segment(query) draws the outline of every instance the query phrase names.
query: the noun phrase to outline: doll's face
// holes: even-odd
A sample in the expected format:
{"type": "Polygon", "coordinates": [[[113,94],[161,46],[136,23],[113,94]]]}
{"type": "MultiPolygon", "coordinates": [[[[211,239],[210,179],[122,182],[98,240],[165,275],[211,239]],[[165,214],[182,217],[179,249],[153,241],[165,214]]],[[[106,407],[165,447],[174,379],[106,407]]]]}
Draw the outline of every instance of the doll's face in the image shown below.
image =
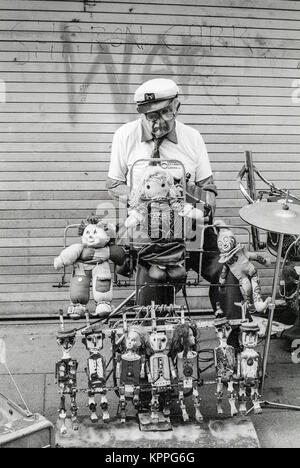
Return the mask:
{"type": "Polygon", "coordinates": [[[145,182],[144,191],[144,196],[149,199],[154,198],[164,198],[168,196],[169,192],[169,187],[168,183],[165,179],[165,178],[156,177],[152,177],[147,181],[145,182]]]}
{"type": "Polygon", "coordinates": [[[103,228],[98,226],[95,224],[89,224],[85,229],[82,236],[82,243],[87,246],[89,247],[96,248],[100,248],[106,246],[110,239],[110,238],[103,228]]]}
{"type": "Polygon", "coordinates": [[[140,337],[138,333],[134,331],[129,331],[126,340],[126,349],[135,351],[141,347],[141,341],[140,337]]]}
{"type": "Polygon", "coordinates": [[[102,349],[103,347],[103,337],[102,333],[98,334],[93,334],[86,337],[86,345],[87,349],[91,350],[96,349],[102,349]]]}
{"type": "Polygon", "coordinates": [[[242,343],[244,347],[253,348],[257,346],[258,340],[258,333],[256,332],[252,332],[252,331],[250,332],[243,332],[242,335],[242,343]]]}
{"type": "Polygon", "coordinates": [[[223,233],[221,232],[218,237],[218,241],[217,242],[219,250],[222,253],[227,253],[231,251],[236,245],[236,239],[231,235],[227,233],[223,233]]]}
{"type": "Polygon", "coordinates": [[[222,326],[216,327],[216,331],[218,338],[222,344],[223,343],[226,344],[231,331],[231,328],[229,324],[225,324],[222,326]]]}
{"type": "Polygon", "coordinates": [[[154,352],[160,352],[165,350],[167,345],[167,338],[165,334],[163,333],[152,333],[150,336],[150,345],[154,352]]]}
{"type": "Polygon", "coordinates": [[[195,337],[192,329],[190,327],[189,329],[188,342],[191,347],[195,345],[196,341],[195,342],[195,337]]]}

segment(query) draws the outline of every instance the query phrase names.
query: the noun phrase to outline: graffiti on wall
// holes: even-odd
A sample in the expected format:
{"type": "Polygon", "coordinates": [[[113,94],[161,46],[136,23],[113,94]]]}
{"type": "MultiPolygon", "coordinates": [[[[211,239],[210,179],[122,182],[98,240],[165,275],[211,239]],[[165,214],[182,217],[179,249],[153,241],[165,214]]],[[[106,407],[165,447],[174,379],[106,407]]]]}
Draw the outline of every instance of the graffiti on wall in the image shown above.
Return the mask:
{"type": "MultiPolygon", "coordinates": [[[[146,25],[133,24],[114,26],[105,24],[81,22],[77,17],[66,23],[52,23],[52,31],[57,39],[50,41],[35,41],[35,51],[30,50],[26,43],[17,40],[19,22],[12,26],[11,34],[16,46],[14,61],[19,65],[41,60],[40,46],[45,53],[45,45],[49,48],[50,56],[49,60],[54,63],[62,60],[68,89],[68,103],[71,122],[76,123],[76,115],[88,100],[91,84],[95,83],[101,93],[101,83],[94,77],[102,75],[104,82],[108,84],[114,107],[115,113],[124,112],[128,103],[128,94],[132,93],[130,77],[136,76],[135,84],[165,72],[179,83],[183,81],[184,74],[185,94],[189,94],[189,87],[199,83],[213,104],[215,99],[208,84],[208,67],[199,68],[208,57],[222,57],[222,50],[239,48],[242,52],[241,57],[270,58],[283,58],[285,53],[284,48],[273,49],[269,47],[269,41],[260,34],[253,35],[252,29],[232,26],[212,26],[203,21],[203,25],[167,25],[161,34],[149,33],[146,25]],[[86,69],[78,75],[77,64],[81,62],[84,53],[86,69]],[[188,72],[183,68],[188,65],[188,72]]],[[[293,102],[299,98],[297,84],[293,86],[293,102]]],[[[86,1],[85,6],[93,8],[92,1],[86,1]]]]}

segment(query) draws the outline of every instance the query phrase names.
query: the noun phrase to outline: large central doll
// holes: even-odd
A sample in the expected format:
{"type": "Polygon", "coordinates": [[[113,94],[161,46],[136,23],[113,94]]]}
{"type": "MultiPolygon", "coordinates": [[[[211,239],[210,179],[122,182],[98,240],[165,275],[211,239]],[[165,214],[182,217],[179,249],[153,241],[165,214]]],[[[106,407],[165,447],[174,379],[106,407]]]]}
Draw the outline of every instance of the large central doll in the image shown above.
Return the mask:
{"type": "MultiPolygon", "coordinates": [[[[172,175],[166,170],[158,166],[147,166],[138,182],[133,188],[129,203],[129,215],[125,222],[126,228],[131,228],[133,237],[147,243],[161,240],[165,243],[165,247],[160,249],[155,258],[148,259],[149,277],[160,282],[169,279],[177,280],[185,278],[186,274],[184,266],[184,255],[176,255],[177,249],[176,245],[171,246],[168,242],[184,238],[185,230],[183,224],[183,218],[185,217],[197,220],[203,222],[203,211],[184,201],[182,186],[175,183],[172,175]],[[166,255],[167,251],[171,252],[173,247],[175,249],[174,253],[170,255],[166,255]]],[[[146,261],[145,253],[143,250],[143,256],[140,252],[140,260],[146,261]]]]}
{"type": "MultiPolygon", "coordinates": [[[[182,195],[182,188],[175,185],[173,176],[166,170],[156,166],[148,166],[145,170],[137,186],[133,188],[129,203],[130,207],[129,211],[129,215],[125,222],[125,226],[128,228],[140,225],[144,228],[148,221],[148,230],[150,237],[154,237],[158,229],[163,238],[169,237],[172,226],[172,218],[178,216],[182,222],[182,217],[186,217],[201,220],[203,219],[203,211],[185,202],[182,195]],[[151,226],[151,231],[150,233],[149,226],[151,226]]],[[[176,220],[173,235],[178,236],[179,231],[176,232],[176,220]]]]}

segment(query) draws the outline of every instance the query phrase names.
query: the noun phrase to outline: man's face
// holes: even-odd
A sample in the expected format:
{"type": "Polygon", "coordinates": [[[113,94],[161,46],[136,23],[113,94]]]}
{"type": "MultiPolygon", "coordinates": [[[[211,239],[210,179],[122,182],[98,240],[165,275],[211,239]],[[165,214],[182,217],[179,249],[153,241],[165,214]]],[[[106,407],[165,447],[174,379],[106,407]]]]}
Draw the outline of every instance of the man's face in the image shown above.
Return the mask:
{"type": "Polygon", "coordinates": [[[157,111],[152,112],[150,111],[143,115],[144,121],[155,138],[160,138],[166,135],[171,132],[174,127],[177,113],[176,104],[173,102],[166,107],[157,111]]]}

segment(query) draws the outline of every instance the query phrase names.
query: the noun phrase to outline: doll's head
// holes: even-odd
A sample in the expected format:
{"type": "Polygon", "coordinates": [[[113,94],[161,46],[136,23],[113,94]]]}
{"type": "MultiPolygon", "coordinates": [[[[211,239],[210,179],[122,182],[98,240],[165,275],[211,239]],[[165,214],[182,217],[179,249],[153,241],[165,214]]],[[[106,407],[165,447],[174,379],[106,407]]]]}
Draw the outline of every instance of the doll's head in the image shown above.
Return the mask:
{"type": "Polygon", "coordinates": [[[164,333],[160,332],[154,332],[150,334],[150,345],[151,349],[155,352],[162,352],[166,349],[168,340],[166,335],[164,333]]]}
{"type": "Polygon", "coordinates": [[[217,336],[221,344],[226,345],[227,345],[227,340],[229,337],[232,330],[228,320],[225,316],[218,316],[220,317],[216,317],[214,323],[217,336]]]}
{"type": "Polygon", "coordinates": [[[82,243],[88,247],[97,248],[101,248],[106,246],[111,240],[115,239],[116,235],[115,227],[111,224],[106,223],[96,216],[91,216],[86,220],[82,222],[79,228],[78,232],[82,239],[82,243]]]}
{"type": "Polygon", "coordinates": [[[173,177],[165,170],[158,167],[148,167],[145,171],[143,176],[141,180],[136,189],[133,190],[130,201],[130,206],[133,208],[139,205],[143,201],[156,199],[156,200],[169,198],[175,198],[178,196],[173,177]]]}
{"type": "Polygon", "coordinates": [[[126,337],[126,350],[129,351],[137,352],[137,351],[145,348],[147,344],[147,333],[145,329],[141,326],[133,326],[128,329],[128,331],[126,337]]]}
{"type": "Polygon", "coordinates": [[[225,227],[223,228],[221,227],[218,235],[217,242],[218,248],[221,254],[225,253],[229,253],[232,250],[237,246],[237,241],[235,236],[233,232],[229,229],[225,227]]]}
{"type": "Polygon", "coordinates": [[[194,349],[197,343],[197,339],[198,331],[196,323],[192,322],[187,322],[177,326],[174,331],[170,354],[173,359],[179,352],[183,351],[185,357],[190,349],[194,349]]]}
{"type": "Polygon", "coordinates": [[[242,338],[242,345],[246,348],[254,348],[257,346],[258,342],[259,326],[253,322],[247,322],[242,324],[241,328],[242,338]]]}

